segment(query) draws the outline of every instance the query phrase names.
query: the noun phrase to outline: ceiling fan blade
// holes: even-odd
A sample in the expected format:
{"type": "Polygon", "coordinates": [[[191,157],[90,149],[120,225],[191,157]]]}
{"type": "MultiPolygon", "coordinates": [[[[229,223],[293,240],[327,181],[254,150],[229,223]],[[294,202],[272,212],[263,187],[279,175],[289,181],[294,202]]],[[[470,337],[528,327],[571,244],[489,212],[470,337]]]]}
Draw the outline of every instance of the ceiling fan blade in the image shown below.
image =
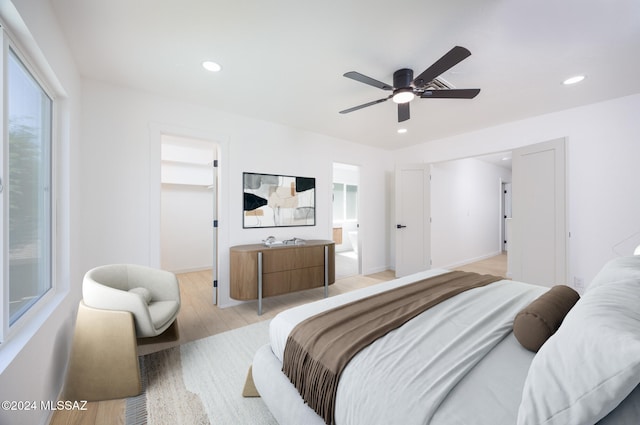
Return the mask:
{"type": "Polygon", "coordinates": [[[398,106],[398,122],[402,122],[410,119],[410,104],[411,103],[408,102],[404,103],[399,103],[398,106]]]}
{"type": "Polygon", "coordinates": [[[345,114],[370,106],[387,101],[388,99],[392,97],[393,96],[388,96],[388,97],[380,99],[363,104],[350,108],[343,110],[338,113],[342,114],[345,114]]]}
{"type": "Polygon", "coordinates": [[[379,88],[385,90],[393,90],[393,87],[365,75],[359,73],[355,71],[351,71],[344,74],[345,77],[379,88]]]}
{"type": "Polygon", "coordinates": [[[442,89],[438,90],[428,90],[423,92],[420,97],[423,98],[443,98],[466,99],[471,99],[478,95],[481,89],[442,89]]]}
{"type": "Polygon", "coordinates": [[[413,80],[416,87],[423,87],[440,75],[466,58],[471,55],[469,50],[460,46],[456,46],[447,53],[413,80]]]}

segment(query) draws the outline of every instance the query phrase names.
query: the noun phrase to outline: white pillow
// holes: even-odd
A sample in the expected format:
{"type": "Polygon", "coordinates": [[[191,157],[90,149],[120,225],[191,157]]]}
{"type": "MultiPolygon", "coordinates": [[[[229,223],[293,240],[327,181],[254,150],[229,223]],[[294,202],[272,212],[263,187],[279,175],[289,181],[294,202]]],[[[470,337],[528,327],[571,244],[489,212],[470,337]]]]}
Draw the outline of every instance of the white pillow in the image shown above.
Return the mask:
{"type": "Polygon", "coordinates": [[[626,257],[619,257],[611,260],[606,264],[603,267],[587,287],[585,292],[601,285],[628,279],[635,279],[640,280],[640,256],[630,256],[626,257]]]}
{"type": "Polygon", "coordinates": [[[522,399],[518,414],[517,425],[583,425],[594,424],[615,408],[640,382],[640,291],[640,279],[627,279],[600,285],[589,289],[568,313],[559,329],[541,348],[532,361],[524,386],[522,399]]]}
{"type": "Polygon", "coordinates": [[[140,296],[147,305],[151,300],[151,294],[149,290],[143,287],[137,287],[129,290],[128,292],[133,293],[134,293],[140,296]]]}
{"type": "Polygon", "coordinates": [[[598,425],[638,425],[640,422],[640,384],[615,409],[604,418],[598,422],[598,425]]]}

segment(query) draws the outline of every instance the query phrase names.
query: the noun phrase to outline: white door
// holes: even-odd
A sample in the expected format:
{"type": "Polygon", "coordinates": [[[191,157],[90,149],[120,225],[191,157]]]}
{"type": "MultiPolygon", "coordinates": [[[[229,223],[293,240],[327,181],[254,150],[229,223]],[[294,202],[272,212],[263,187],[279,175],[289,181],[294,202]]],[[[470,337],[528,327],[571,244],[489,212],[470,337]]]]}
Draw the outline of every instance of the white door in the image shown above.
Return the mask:
{"type": "Polygon", "coordinates": [[[501,240],[502,251],[508,251],[509,248],[507,232],[507,221],[511,218],[512,214],[512,194],[511,183],[502,183],[502,215],[501,222],[502,242],[501,240]]]}
{"type": "Polygon", "coordinates": [[[218,241],[218,197],[219,193],[218,178],[218,153],[216,148],[214,148],[214,158],[210,164],[213,169],[212,184],[208,187],[212,192],[212,226],[213,230],[212,247],[212,278],[213,284],[212,303],[217,306],[218,302],[218,241]]]}
{"type": "Polygon", "coordinates": [[[430,164],[411,164],[397,167],[395,176],[396,186],[396,221],[395,225],[396,239],[396,277],[402,276],[429,269],[431,264],[430,208],[430,164]]]}
{"type": "Polygon", "coordinates": [[[512,201],[512,237],[509,253],[511,259],[513,280],[549,286],[566,283],[566,246],[567,242],[565,197],[566,193],[565,158],[565,143],[563,138],[518,149],[513,152],[512,184],[513,188],[512,201]]]}

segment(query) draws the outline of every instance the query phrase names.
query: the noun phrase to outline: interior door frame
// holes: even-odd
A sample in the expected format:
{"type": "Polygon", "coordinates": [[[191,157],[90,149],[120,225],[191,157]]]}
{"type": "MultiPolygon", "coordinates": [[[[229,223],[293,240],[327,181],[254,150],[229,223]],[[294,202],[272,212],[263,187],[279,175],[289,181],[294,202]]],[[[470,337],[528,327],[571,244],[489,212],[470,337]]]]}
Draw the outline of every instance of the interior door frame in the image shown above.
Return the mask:
{"type": "MultiPolygon", "coordinates": [[[[214,213],[219,223],[229,222],[228,211],[220,206],[229,204],[229,194],[225,184],[229,179],[229,169],[225,165],[225,161],[229,156],[229,139],[227,135],[195,130],[191,128],[170,125],[154,122],[150,122],[149,128],[149,265],[156,268],[160,268],[161,262],[161,220],[160,216],[161,206],[161,142],[163,134],[210,141],[217,146],[216,158],[218,159],[218,166],[214,173],[216,177],[216,191],[214,213]]],[[[228,264],[229,226],[218,226],[214,233],[214,267],[212,279],[212,304],[227,306],[230,300],[228,282],[229,271],[228,264]],[[223,285],[219,285],[222,281],[223,285]]]]}
{"type": "MultiPolygon", "coordinates": [[[[360,225],[362,215],[361,210],[362,210],[361,205],[362,181],[361,177],[362,173],[362,165],[336,161],[332,161],[331,166],[331,190],[329,191],[330,197],[331,213],[330,215],[329,228],[333,229],[334,220],[333,213],[333,183],[345,183],[340,181],[336,181],[335,173],[336,167],[343,166],[353,167],[357,174],[357,183],[356,185],[358,189],[357,196],[357,211],[356,226],[358,233],[357,248],[357,275],[362,275],[363,271],[363,254],[362,245],[363,231],[360,225]]],[[[342,238],[349,237],[343,233],[342,238]]],[[[334,255],[338,255],[340,254],[336,251],[334,255]]]]}

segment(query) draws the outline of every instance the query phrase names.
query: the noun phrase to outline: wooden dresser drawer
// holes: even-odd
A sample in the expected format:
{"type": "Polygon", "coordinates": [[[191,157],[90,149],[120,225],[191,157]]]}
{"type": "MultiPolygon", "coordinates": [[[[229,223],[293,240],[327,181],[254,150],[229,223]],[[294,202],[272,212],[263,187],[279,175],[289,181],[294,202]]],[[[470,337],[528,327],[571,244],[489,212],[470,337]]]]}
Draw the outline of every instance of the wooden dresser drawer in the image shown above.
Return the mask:
{"type": "Polygon", "coordinates": [[[263,255],[263,272],[264,274],[277,272],[324,265],[324,246],[315,246],[302,249],[292,248],[273,248],[262,251],[263,255]]]}
{"type": "Polygon", "coordinates": [[[276,295],[324,286],[325,280],[325,246],[328,251],[326,268],[328,284],[333,284],[335,280],[335,242],[326,240],[312,240],[303,245],[278,246],[270,248],[260,244],[233,246],[230,250],[230,296],[235,299],[242,300],[258,299],[258,254],[262,253],[262,277],[263,297],[276,295]]]}

